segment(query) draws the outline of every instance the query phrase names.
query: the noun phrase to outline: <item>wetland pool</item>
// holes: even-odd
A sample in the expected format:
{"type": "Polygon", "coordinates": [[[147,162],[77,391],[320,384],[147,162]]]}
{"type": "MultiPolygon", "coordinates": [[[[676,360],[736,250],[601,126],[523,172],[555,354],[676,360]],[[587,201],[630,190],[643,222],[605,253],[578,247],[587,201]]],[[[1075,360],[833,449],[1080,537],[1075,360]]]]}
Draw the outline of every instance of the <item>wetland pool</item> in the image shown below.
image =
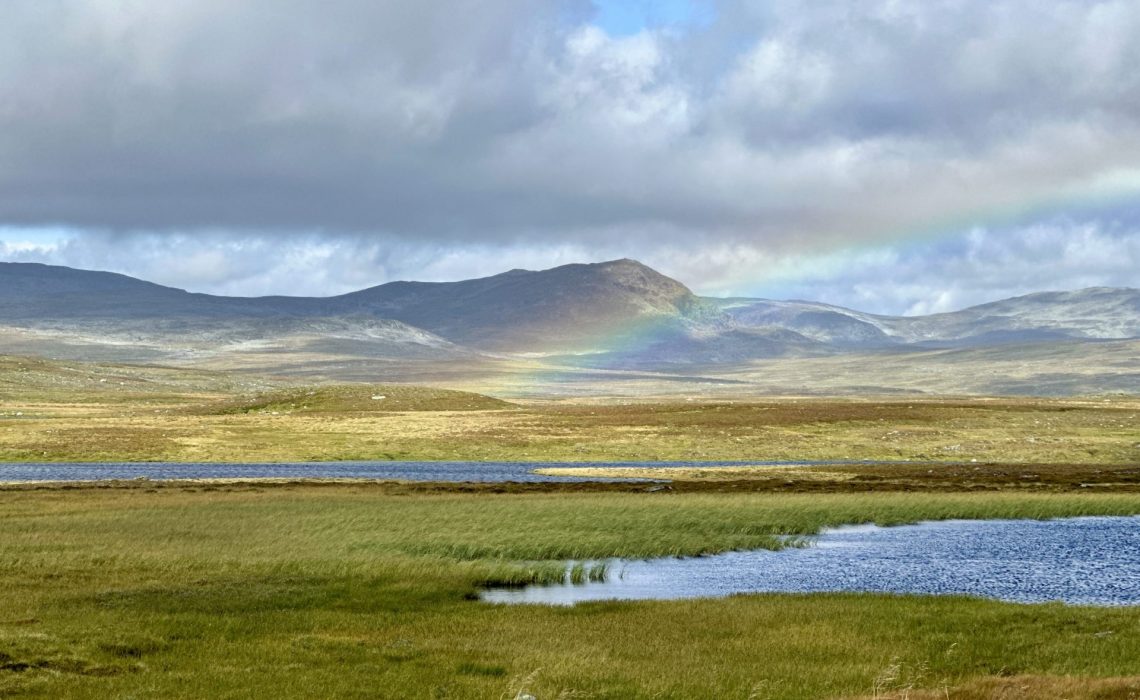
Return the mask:
{"type": "Polygon", "coordinates": [[[695,557],[642,560],[609,560],[605,581],[488,589],[480,595],[485,602],[567,605],[591,601],[717,597],[747,593],[776,593],[852,592],[973,596],[1025,603],[1057,601],[1071,604],[1113,606],[1140,605],[1140,517],[1082,517],[1047,520],[949,520],[888,527],[861,525],[829,529],[808,540],[808,545],[776,551],[754,550],[695,557]]]}

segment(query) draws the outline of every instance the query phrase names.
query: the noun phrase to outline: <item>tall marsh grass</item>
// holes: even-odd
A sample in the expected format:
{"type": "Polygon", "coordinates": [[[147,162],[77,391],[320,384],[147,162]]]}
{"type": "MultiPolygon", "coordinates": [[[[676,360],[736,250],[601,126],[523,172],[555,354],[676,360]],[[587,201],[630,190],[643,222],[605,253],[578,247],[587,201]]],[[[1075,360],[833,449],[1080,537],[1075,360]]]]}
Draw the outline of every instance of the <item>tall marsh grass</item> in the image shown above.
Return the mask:
{"type": "Polygon", "coordinates": [[[746,697],[762,688],[765,697],[793,699],[865,695],[869,689],[897,692],[900,684],[879,678],[888,665],[929,670],[914,687],[1004,674],[1085,676],[1140,675],[1140,611],[1017,605],[963,599],[849,595],[743,596],[721,600],[593,604],[571,609],[484,605],[472,600],[481,585],[590,580],[604,575],[607,558],[688,555],[761,547],[780,548],[831,525],[871,522],[887,525],[936,518],[1027,518],[1140,514],[1140,495],[878,494],[813,496],[787,495],[585,494],[536,495],[399,495],[353,486],[330,487],[130,490],[12,491],[0,498],[0,696],[55,698],[158,697],[356,697],[497,698],[509,685],[510,696],[624,698],[746,697]]]}
{"type": "Polygon", "coordinates": [[[796,546],[825,527],[865,523],[889,525],[955,518],[1035,518],[1140,514],[1140,494],[980,494],[726,495],[722,494],[390,495],[348,486],[341,488],[260,489],[236,488],[230,491],[165,490],[158,493],[82,491],[10,493],[0,507],[0,573],[29,574],[98,568],[107,577],[119,572],[143,572],[160,578],[188,576],[203,571],[214,573],[261,571],[273,576],[388,575],[399,570],[414,578],[447,579],[462,587],[492,582],[506,584],[559,581],[566,575],[566,562],[582,562],[570,577],[589,581],[603,574],[606,559],[701,555],[736,550],[796,546]]]}

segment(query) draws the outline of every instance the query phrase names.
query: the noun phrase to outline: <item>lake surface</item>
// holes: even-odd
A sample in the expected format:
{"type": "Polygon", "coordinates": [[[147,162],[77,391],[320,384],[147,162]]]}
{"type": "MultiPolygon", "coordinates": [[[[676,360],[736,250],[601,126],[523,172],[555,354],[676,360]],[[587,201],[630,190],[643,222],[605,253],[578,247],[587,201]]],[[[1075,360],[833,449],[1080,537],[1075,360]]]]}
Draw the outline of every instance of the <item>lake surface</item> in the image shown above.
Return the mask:
{"type": "MultiPolygon", "coordinates": [[[[198,463],[19,463],[0,464],[0,482],[49,481],[80,481],[147,478],[153,479],[264,478],[298,479],[303,478],[344,478],[466,482],[570,482],[593,481],[652,481],[643,479],[609,479],[533,474],[533,469],[555,467],[636,467],[787,466],[793,463],[716,461],[626,462],[596,463],[566,462],[387,461],[354,462],[255,463],[241,464],[198,463]]],[[[800,462],[794,465],[832,464],[800,462]]]]}
{"type": "Polygon", "coordinates": [[[481,598],[489,602],[569,605],[587,601],[717,597],[741,593],[778,592],[864,592],[914,594],[960,594],[1027,603],[1054,601],[1092,605],[1140,605],[1140,517],[1087,517],[1051,520],[950,520],[895,527],[855,526],[825,531],[804,548],[737,552],[701,557],[611,561],[606,581],[485,590],[481,598]]]}

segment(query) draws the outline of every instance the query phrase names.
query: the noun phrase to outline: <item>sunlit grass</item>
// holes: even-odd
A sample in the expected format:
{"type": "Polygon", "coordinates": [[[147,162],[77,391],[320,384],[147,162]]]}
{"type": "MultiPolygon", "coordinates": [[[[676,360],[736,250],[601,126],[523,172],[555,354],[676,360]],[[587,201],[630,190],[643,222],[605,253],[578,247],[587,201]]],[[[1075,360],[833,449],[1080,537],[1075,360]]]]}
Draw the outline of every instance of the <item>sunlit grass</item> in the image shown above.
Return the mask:
{"type": "Polygon", "coordinates": [[[649,460],[902,460],[956,462],[1140,464],[1140,401],[1133,397],[1050,399],[937,398],[933,397],[781,399],[742,395],[733,400],[566,400],[508,404],[495,397],[438,388],[401,385],[298,385],[296,381],[196,370],[61,362],[0,355],[0,461],[197,461],[218,462],[380,460],[642,461],[649,460]]]}
{"type": "Polygon", "coordinates": [[[191,412],[205,415],[276,414],[351,414],[394,411],[452,411],[495,410],[513,407],[510,403],[480,394],[442,389],[401,385],[378,385],[356,384],[349,385],[311,386],[283,389],[246,396],[239,396],[194,407],[191,412]]]}
{"type": "Polygon", "coordinates": [[[962,462],[1125,464],[1140,462],[1140,403],[1122,399],[1114,402],[1013,400],[887,401],[812,400],[717,403],[664,401],[629,404],[564,403],[511,406],[490,397],[435,389],[363,386],[303,387],[266,393],[172,397],[165,395],[87,395],[87,402],[50,403],[34,392],[11,396],[0,413],[0,461],[196,461],[219,462],[381,460],[629,461],[660,460],[900,460],[962,462]]]}
{"type": "Polygon", "coordinates": [[[740,697],[806,698],[868,695],[890,664],[925,673],[917,687],[937,688],[1002,674],[1120,676],[1140,674],[1140,611],[1020,605],[960,599],[846,595],[748,596],[720,600],[591,604],[571,609],[487,605],[471,599],[483,584],[563,580],[572,561],[571,580],[595,579],[606,558],[705,553],[781,545],[783,535],[809,535],[826,526],[862,522],[890,524],[937,518],[1043,517],[1140,513],[1140,495],[879,494],[811,496],[638,494],[416,495],[365,486],[307,487],[192,487],[8,491],[0,500],[0,692],[42,697],[206,697],[251,696],[513,697],[521,689],[541,697],[740,697]]]}

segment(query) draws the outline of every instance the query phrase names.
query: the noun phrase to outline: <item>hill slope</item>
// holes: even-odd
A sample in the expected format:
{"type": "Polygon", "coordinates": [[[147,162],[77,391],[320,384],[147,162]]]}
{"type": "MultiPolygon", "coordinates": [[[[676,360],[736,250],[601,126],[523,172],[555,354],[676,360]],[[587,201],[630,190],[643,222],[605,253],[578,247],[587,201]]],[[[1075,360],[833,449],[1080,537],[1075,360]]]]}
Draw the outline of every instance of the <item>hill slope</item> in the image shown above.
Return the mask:
{"type": "MultiPolygon", "coordinates": [[[[471,362],[504,355],[538,355],[576,367],[649,370],[736,365],[757,360],[891,352],[907,349],[993,347],[1059,342],[1140,338],[1140,290],[1096,288],[1070,292],[1046,292],[989,303],[955,312],[919,317],[881,316],[816,302],[701,298],[682,284],[630,259],[603,263],[566,265],[543,271],[516,270],[485,278],[445,283],[395,282],[329,298],[283,297],[241,298],[196,294],[116,274],[34,264],[0,263],[0,346],[10,352],[137,361],[196,361],[229,358],[239,365],[294,367],[319,360],[334,367],[343,361],[471,362]]],[[[385,368],[386,377],[399,370],[396,365],[385,368]]]]}
{"type": "Polygon", "coordinates": [[[514,270],[487,278],[448,283],[394,282],[332,299],[330,303],[358,312],[362,311],[414,325],[461,344],[499,351],[576,351],[598,348],[657,324],[677,323],[709,314],[713,310],[680,283],[632,260],[626,259],[594,264],[572,264],[542,271],[514,270]]]}
{"type": "Polygon", "coordinates": [[[362,327],[387,323],[386,341],[399,343],[398,330],[403,329],[406,342],[417,345],[463,344],[490,351],[540,352],[590,350],[656,325],[682,323],[717,312],[681,284],[633,260],[618,260],[605,263],[568,265],[539,272],[517,270],[486,278],[448,283],[395,282],[331,298],[279,297],[242,298],[194,294],[116,274],[34,264],[0,263],[0,320],[2,324],[138,340],[154,336],[172,341],[194,336],[205,342],[218,342],[218,336],[271,339],[299,334],[326,335],[329,321],[349,328],[351,318],[362,327]]]}
{"type": "Polygon", "coordinates": [[[773,326],[795,331],[814,340],[848,348],[890,347],[902,344],[920,344],[939,347],[969,347],[1068,339],[1089,339],[1112,340],[1140,338],[1140,290],[1128,288],[1089,288],[1070,292],[1043,292],[988,303],[953,312],[913,317],[882,316],[809,301],[776,301],[757,299],[728,299],[719,301],[721,309],[739,325],[747,327],[773,326]]]}
{"type": "Polygon", "coordinates": [[[910,318],[880,318],[881,327],[908,342],[929,342],[983,344],[1055,337],[1110,339],[1140,338],[1140,290],[1125,288],[1088,288],[1070,292],[1042,292],[979,305],[955,312],[910,318]]]}

